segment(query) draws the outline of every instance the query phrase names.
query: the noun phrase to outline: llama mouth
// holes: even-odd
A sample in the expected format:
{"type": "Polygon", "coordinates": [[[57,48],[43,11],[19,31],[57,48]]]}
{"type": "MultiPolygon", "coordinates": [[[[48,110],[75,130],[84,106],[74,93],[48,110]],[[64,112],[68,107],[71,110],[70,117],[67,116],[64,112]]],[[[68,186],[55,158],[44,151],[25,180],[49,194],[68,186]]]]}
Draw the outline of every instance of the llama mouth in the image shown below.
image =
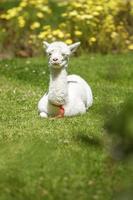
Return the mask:
{"type": "Polygon", "coordinates": [[[59,63],[54,62],[54,63],[51,64],[55,65],[60,65],[60,63],[59,63]]]}
{"type": "Polygon", "coordinates": [[[52,62],[52,65],[55,66],[60,66],[60,63],[54,62],[52,62]]]}

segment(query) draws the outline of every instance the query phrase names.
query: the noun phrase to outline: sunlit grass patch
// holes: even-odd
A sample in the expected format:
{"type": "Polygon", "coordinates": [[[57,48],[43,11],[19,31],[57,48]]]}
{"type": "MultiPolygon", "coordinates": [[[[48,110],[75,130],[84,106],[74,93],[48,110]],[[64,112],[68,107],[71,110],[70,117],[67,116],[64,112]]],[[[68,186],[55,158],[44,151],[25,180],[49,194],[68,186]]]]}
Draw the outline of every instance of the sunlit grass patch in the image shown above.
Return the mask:
{"type": "Polygon", "coordinates": [[[81,76],[91,85],[94,97],[94,104],[86,114],[82,116],[52,120],[48,119],[41,119],[38,114],[37,108],[37,104],[40,98],[47,89],[49,80],[49,73],[46,58],[17,59],[0,61],[0,142],[0,199],[5,200],[13,199],[20,200],[18,199],[37,200],[42,199],[85,200],[89,199],[112,200],[117,192],[121,191],[124,186],[124,178],[130,176],[130,171],[125,164],[111,160],[108,149],[104,143],[105,137],[104,122],[105,118],[110,118],[111,112],[108,112],[109,107],[113,107],[116,112],[118,112],[124,101],[132,92],[132,64],[133,60],[131,54],[123,55],[108,55],[104,56],[98,55],[85,55],[73,58],[70,62],[69,71],[70,74],[75,73],[81,76]]]}

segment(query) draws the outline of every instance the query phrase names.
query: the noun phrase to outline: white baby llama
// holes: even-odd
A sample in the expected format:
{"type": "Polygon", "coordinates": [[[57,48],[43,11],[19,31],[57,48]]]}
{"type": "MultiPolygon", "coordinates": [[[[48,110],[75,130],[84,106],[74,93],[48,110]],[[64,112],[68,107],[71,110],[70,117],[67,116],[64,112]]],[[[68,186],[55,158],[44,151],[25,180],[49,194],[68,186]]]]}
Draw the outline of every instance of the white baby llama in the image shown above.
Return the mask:
{"type": "Polygon", "coordinates": [[[49,62],[50,76],[50,80],[48,92],[44,94],[44,95],[40,100],[38,104],[38,108],[39,110],[40,116],[45,118],[50,117],[55,117],[72,116],[85,113],[88,108],[92,105],[93,99],[92,92],[90,87],[85,80],[83,80],[80,76],[74,75],[67,75],[67,69],[69,57],[77,48],[80,44],[80,42],[75,43],[69,46],[62,42],[54,42],[50,44],[47,42],[43,42],[46,52],[48,56],[49,62]]]}

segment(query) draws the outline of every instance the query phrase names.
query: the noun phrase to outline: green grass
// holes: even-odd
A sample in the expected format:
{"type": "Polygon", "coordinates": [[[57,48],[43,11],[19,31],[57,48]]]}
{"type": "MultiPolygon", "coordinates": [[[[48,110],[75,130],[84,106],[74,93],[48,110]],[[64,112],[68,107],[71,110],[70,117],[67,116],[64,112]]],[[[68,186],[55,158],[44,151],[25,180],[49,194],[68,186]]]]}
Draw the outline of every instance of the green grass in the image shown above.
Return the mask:
{"type": "Polygon", "coordinates": [[[123,55],[85,55],[78,57],[71,58],[69,69],[69,73],[75,73],[80,75],[90,83],[94,96],[94,102],[93,106],[85,115],[67,118],[53,120],[47,119],[42,119],[38,116],[37,105],[40,98],[48,88],[49,74],[46,58],[18,59],[0,61],[0,141],[0,200],[65,200],[91,200],[95,199],[106,200],[115,200],[114,194],[121,191],[125,183],[123,179],[129,175],[125,164],[110,160],[108,149],[105,144],[105,132],[103,128],[105,118],[109,118],[112,113],[107,111],[113,107],[117,112],[126,98],[132,93],[132,68],[133,58],[131,54],[123,55]]]}

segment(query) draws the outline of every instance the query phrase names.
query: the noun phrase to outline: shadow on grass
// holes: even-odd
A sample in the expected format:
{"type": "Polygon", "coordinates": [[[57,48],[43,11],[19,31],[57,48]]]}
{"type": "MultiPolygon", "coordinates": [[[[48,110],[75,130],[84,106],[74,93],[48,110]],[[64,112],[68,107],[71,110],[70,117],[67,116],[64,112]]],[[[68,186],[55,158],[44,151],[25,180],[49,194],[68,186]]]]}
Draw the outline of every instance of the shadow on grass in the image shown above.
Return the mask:
{"type": "Polygon", "coordinates": [[[92,147],[101,148],[102,146],[102,142],[100,141],[101,140],[94,136],[89,136],[85,134],[84,135],[81,131],[80,133],[78,133],[76,137],[73,138],[79,143],[89,147],[92,146],[92,147]]]}

